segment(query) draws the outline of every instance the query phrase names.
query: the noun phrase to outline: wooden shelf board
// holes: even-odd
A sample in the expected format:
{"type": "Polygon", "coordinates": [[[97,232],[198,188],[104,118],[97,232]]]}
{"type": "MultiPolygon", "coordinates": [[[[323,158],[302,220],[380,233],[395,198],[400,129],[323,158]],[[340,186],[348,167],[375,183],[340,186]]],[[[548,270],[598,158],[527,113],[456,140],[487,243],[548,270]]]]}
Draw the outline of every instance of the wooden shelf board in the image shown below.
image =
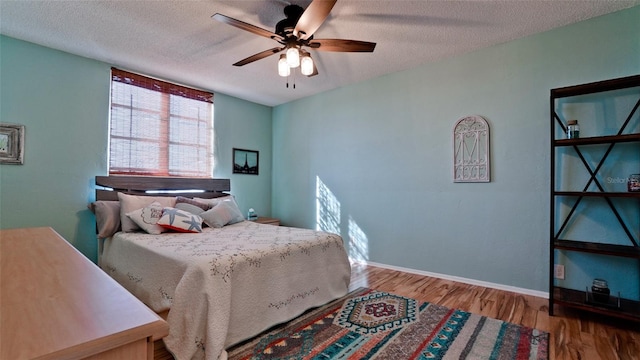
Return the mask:
{"type": "Polygon", "coordinates": [[[586,303],[586,292],[559,287],[554,287],[553,297],[553,301],[558,305],[576,308],[587,311],[593,312],[625,319],[640,322],[640,302],[621,298],[620,301],[620,308],[615,308],[615,305],[598,305],[590,302],[586,303]]]}
{"type": "Polygon", "coordinates": [[[582,95],[598,92],[602,92],[628,88],[640,86],[640,75],[634,75],[632,76],[626,77],[595,82],[553,89],[551,91],[552,98],[558,98],[582,95]]]}
{"type": "Polygon", "coordinates": [[[614,135],[606,136],[590,137],[571,139],[557,139],[552,142],[556,146],[565,146],[588,145],[607,144],[616,143],[633,142],[640,141],[640,134],[636,134],[614,135]]]}
{"type": "Polygon", "coordinates": [[[640,259],[640,247],[629,245],[625,245],[609,244],[592,242],[554,239],[553,243],[554,249],[560,249],[581,252],[585,252],[632,258],[640,259]]]}
{"type": "Polygon", "coordinates": [[[598,197],[608,197],[613,198],[611,197],[630,198],[640,198],[640,192],[598,192],[594,191],[592,192],[570,191],[554,191],[552,195],[559,196],[567,196],[598,197]]]}

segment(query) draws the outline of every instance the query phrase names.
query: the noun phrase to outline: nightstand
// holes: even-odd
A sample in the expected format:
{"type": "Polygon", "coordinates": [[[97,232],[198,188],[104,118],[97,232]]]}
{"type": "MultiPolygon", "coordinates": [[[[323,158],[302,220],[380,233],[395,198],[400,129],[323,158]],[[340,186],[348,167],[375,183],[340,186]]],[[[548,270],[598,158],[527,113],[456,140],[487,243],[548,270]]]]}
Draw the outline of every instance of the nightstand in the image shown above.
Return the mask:
{"type": "Polygon", "coordinates": [[[263,224],[266,224],[278,226],[280,225],[280,221],[278,218],[262,217],[258,217],[255,221],[254,219],[255,222],[263,224]]]}

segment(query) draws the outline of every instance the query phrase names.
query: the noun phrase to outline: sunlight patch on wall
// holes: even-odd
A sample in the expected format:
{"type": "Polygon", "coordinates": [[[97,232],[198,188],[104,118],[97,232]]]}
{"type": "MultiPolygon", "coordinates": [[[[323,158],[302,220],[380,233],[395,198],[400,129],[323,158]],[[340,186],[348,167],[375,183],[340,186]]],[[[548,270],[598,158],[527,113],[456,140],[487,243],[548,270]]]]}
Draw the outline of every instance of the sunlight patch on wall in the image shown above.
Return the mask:
{"type": "Polygon", "coordinates": [[[341,227],[341,205],[337,198],[325,183],[316,175],[316,230],[325,231],[341,235],[347,244],[349,251],[349,257],[352,262],[365,262],[369,260],[369,254],[368,239],[365,233],[351,216],[349,216],[347,227],[348,234],[342,234],[341,227]]]}
{"type": "Polygon", "coordinates": [[[316,230],[325,231],[340,234],[340,203],[331,191],[322,181],[319,177],[316,177],[316,230]]]}
{"type": "Polygon", "coordinates": [[[368,240],[366,235],[350,215],[348,224],[349,226],[349,241],[350,257],[353,261],[360,262],[365,262],[369,260],[368,240]]]}

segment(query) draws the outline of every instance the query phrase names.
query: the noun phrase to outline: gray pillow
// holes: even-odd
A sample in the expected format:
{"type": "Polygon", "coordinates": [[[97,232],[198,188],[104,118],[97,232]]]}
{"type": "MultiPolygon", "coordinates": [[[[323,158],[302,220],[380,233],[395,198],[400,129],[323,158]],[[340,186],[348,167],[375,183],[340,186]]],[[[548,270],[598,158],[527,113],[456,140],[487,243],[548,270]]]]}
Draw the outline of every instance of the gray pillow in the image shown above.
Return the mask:
{"type": "Polygon", "coordinates": [[[190,203],[184,202],[177,202],[175,206],[175,208],[185,211],[186,211],[195,215],[199,215],[203,213],[205,210],[198,206],[190,203]]]}
{"type": "Polygon", "coordinates": [[[211,208],[211,206],[206,202],[200,201],[193,199],[181,196],[177,196],[179,197],[176,197],[176,204],[185,203],[193,205],[202,208],[203,212],[211,208]]]}
{"type": "Polygon", "coordinates": [[[220,228],[228,224],[236,223],[244,220],[244,218],[234,201],[222,201],[212,208],[200,214],[206,224],[211,227],[220,228]]]}
{"type": "Polygon", "coordinates": [[[91,205],[93,205],[92,209],[95,214],[96,218],[98,237],[102,239],[110,237],[120,230],[120,226],[121,222],[120,217],[120,201],[96,201],[91,205]]]}

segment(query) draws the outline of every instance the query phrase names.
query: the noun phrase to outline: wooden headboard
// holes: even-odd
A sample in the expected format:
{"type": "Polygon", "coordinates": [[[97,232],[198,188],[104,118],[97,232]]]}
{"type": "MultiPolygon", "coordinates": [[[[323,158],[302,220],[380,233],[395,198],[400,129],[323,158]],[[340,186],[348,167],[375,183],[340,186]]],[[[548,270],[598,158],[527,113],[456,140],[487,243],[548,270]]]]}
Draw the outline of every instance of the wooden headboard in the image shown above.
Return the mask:
{"type": "Polygon", "coordinates": [[[179,178],[161,177],[131,176],[95,176],[95,182],[98,187],[109,188],[105,189],[96,188],[96,200],[118,200],[117,193],[120,192],[133,195],[145,195],[147,191],[160,190],[171,190],[171,193],[154,193],[153,196],[186,196],[191,197],[196,196],[202,198],[213,198],[228,195],[226,192],[230,191],[230,179],[179,178]],[[202,190],[203,192],[194,193],[186,190],[202,190]]]}

